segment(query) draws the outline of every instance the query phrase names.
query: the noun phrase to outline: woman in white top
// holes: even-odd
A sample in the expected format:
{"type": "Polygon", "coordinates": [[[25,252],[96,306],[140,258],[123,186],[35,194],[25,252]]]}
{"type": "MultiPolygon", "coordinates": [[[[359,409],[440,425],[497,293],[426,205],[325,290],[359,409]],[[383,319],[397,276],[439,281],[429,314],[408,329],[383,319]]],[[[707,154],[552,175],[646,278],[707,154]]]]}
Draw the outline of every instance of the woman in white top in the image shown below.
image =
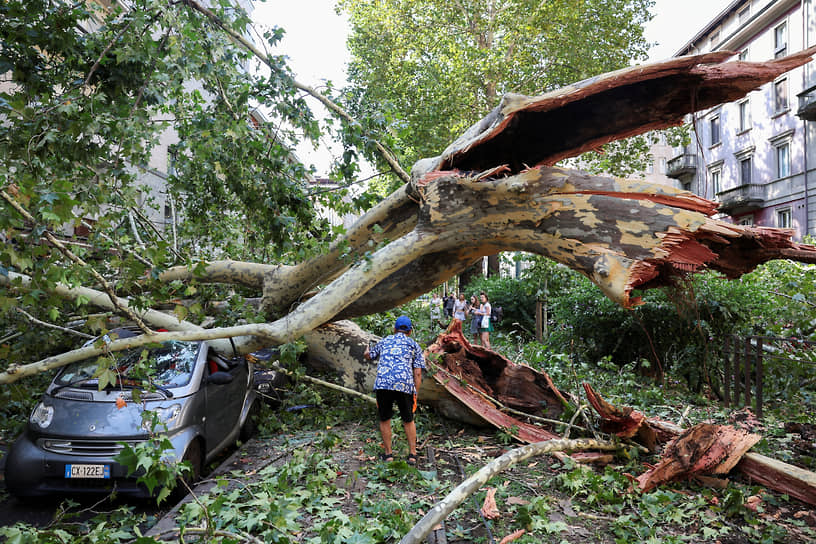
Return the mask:
{"type": "Polygon", "coordinates": [[[454,318],[459,320],[463,322],[466,317],[467,308],[467,304],[464,293],[460,293],[458,299],[454,304],[454,318]]]}
{"type": "Polygon", "coordinates": [[[480,293],[481,305],[474,313],[480,316],[482,320],[479,328],[481,339],[481,343],[485,348],[490,349],[489,333],[493,331],[491,316],[492,310],[487,294],[483,291],[480,293]]]}
{"type": "Polygon", "coordinates": [[[439,296],[435,291],[432,298],[430,302],[430,317],[432,322],[438,323],[441,318],[442,310],[442,300],[439,296]]]}

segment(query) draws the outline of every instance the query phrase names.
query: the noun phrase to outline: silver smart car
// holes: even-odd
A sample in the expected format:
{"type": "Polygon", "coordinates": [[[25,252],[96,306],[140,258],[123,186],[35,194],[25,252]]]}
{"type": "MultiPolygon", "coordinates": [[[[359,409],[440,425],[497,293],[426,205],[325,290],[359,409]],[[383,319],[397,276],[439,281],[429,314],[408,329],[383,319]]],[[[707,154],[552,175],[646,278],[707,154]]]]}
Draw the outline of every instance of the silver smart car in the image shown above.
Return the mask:
{"type": "MultiPolygon", "coordinates": [[[[6,460],[5,479],[8,491],[19,497],[32,497],[60,493],[103,493],[115,489],[120,493],[137,496],[149,496],[147,488],[137,483],[135,475],[128,478],[126,467],[113,460],[125,443],[134,445],[147,439],[150,423],[144,416],[147,410],[153,412],[160,422],[157,428],[166,434],[173,446],[168,458],[189,461],[193,467],[193,477],[200,475],[202,467],[240,437],[245,440],[253,432],[259,406],[254,388],[251,364],[244,356],[228,360],[221,357],[204,342],[168,341],[148,348],[137,348],[112,354],[115,382],[101,390],[95,374],[100,366],[97,358],[71,363],[60,370],[33,411],[26,430],[11,447],[6,460]]],[[[122,329],[114,331],[119,338],[135,335],[131,331],[122,329]]]]}

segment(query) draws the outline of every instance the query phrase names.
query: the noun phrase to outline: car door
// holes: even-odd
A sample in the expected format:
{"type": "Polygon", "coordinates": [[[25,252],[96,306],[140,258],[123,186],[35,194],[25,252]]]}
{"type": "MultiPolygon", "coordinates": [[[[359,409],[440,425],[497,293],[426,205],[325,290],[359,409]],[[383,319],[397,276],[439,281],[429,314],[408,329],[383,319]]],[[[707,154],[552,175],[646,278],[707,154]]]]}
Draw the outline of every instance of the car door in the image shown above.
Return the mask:
{"type": "Polygon", "coordinates": [[[227,439],[234,439],[233,432],[237,436],[240,423],[240,418],[247,392],[247,363],[242,359],[235,361],[226,361],[210,350],[207,357],[207,364],[205,381],[206,407],[207,415],[205,427],[208,455],[223,448],[227,439]],[[229,383],[218,383],[223,375],[212,377],[215,372],[229,374],[232,378],[229,383]]]}

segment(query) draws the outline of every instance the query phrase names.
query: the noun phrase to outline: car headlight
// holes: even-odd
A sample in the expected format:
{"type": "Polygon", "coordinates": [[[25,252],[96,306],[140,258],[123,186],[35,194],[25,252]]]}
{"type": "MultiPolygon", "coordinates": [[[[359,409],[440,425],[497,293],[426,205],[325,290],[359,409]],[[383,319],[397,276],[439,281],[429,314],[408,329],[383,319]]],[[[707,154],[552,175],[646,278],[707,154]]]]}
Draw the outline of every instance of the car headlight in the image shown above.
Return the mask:
{"type": "Polygon", "coordinates": [[[54,414],[54,407],[40,402],[33,411],[30,417],[30,422],[38,426],[43,429],[47,428],[52,422],[54,414]]]}
{"type": "MultiPolygon", "coordinates": [[[[167,407],[161,407],[154,410],[157,426],[156,430],[161,430],[160,427],[164,427],[168,429],[172,428],[177,422],[181,413],[181,404],[174,404],[167,407]]],[[[145,430],[150,431],[152,426],[152,417],[143,417],[142,428],[145,430]]]]}

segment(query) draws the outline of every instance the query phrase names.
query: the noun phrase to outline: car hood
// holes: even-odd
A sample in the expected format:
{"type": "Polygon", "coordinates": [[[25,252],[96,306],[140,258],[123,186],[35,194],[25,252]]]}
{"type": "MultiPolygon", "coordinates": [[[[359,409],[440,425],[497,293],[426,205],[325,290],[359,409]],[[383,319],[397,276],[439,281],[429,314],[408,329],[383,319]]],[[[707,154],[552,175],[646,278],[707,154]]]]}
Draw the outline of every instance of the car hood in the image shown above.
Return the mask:
{"type": "MultiPolygon", "coordinates": [[[[29,429],[37,435],[91,439],[147,438],[147,433],[142,427],[142,414],[147,410],[155,410],[179,405],[180,412],[168,426],[170,431],[183,420],[185,407],[189,404],[189,397],[176,397],[164,400],[142,403],[127,402],[119,406],[115,401],[117,395],[113,395],[110,402],[91,402],[60,398],[46,395],[41,399],[44,404],[53,406],[54,412],[51,424],[45,430],[35,424],[29,423],[29,429]]],[[[158,426],[156,430],[163,430],[163,426],[158,426]]]]}

